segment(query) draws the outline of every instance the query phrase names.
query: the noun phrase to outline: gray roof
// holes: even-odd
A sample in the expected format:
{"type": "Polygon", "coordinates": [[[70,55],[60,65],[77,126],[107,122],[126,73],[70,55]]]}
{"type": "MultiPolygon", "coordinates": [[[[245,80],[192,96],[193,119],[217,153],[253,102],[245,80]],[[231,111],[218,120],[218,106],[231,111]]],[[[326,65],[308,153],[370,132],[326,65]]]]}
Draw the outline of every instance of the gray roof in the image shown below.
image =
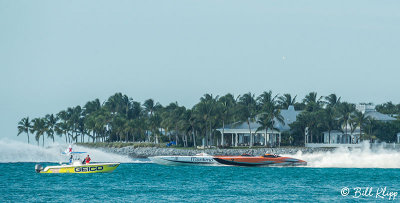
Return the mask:
{"type": "MultiPolygon", "coordinates": [[[[279,123],[275,118],[275,122],[274,127],[278,129],[280,131],[286,131],[290,130],[289,124],[293,123],[296,119],[297,115],[301,113],[301,111],[295,111],[294,107],[290,105],[288,109],[281,109],[280,112],[282,116],[284,119],[284,124],[279,123]]],[[[225,125],[224,132],[225,133],[249,133],[249,127],[247,123],[248,122],[235,122],[237,123],[229,124],[225,125]]],[[[256,122],[250,122],[250,127],[252,132],[256,132],[257,130],[261,125],[256,122]]],[[[222,127],[216,130],[222,132],[222,127]]],[[[268,129],[268,133],[272,132],[272,130],[268,129]]],[[[266,131],[264,129],[262,132],[258,131],[261,133],[266,131]]]]}
{"type": "Polygon", "coordinates": [[[284,119],[284,124],[279,123],[275,118],[275,123],[274,127],[280,130],[281,131],[286,131],[290,130],[290,128],[289,124],[295,122],[297,117],[302,111],[295,111],[294,106],[288,106],[290,107],[286,110],[287,109],[282,109],[281,112],[281,114],[284,119]]]}
{"type": "Polygon", "coordinates": [[[383,121],[393,121],[397,119],[395,118],[394,118],[388,115],[380,113],[381,112],[373,111],[365,111],[365,115],[366,117],[368,116],[376,120],[383,121]]]}

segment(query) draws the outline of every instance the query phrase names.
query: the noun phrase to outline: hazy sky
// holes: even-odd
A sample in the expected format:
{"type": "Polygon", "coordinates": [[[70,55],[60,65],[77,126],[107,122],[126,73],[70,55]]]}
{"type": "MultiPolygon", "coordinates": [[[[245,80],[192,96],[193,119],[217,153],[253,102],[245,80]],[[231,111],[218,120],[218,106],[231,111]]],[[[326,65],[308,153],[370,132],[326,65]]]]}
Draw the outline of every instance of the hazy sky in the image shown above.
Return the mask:
{"type": "MultiPolygon", "coordinates": [[[[275,93],[291,93],[301,98],[310,91],[317,91],[320,95],[337,94],[347,101],[380,103],[388,101],[400,102],[399,88],[400,84],[400,1],[321,1],[317,0],[301,1],[276,0],[272,1],[189,1],[134,1],[130,0],[110,1],[52,1],[38,1],[0,0],[0,124],[1,130],[0,137],[16,138],[17,122],[24,116],[35,117],[57,112],[70,106],[83,105],[87,101],[98,98],[102,101],[116,92],[121,92],[140,102],[151,97],[165,105],[173,101],[191,108],[205,92],[219,95],[227,93],[242,94],[250,91],[258,94],[265,90],[271,90],[275,93]]],[[[22,135],[17,139],[26,140],[26,136],[22,135]]]]}

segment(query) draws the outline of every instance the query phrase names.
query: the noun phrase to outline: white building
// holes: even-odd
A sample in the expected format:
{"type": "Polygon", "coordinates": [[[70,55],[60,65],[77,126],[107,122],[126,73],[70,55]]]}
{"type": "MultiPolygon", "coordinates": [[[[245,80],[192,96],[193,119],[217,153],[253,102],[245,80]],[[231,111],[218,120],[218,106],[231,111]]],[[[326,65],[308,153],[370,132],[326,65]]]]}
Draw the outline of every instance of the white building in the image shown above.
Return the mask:
{"type": "Polygon", "coordinates": [[[221,134],[223,133],[225,138],[223,145],[238,146],[248,146],[250,143],[250,132],[254,137],[254,145],[279,146],[281,141],[281,132],[290,130],[289,124],[293,123],[296,119],[297,115],[302,111],[296,111],[293,106],[289,106],[288,109],[281,109],[280,112],[284,120],[284,123],[280,123],[275,118],[274,126],[277,130],[268,129],[266,134],[265,129],[258,131],[257,130],[261,125],[256,122],[250,122],[250,130],[247,122],[239,122],[231,124],[225,125],[225,129],[221,128],[217,129],[221,134]]]}
{"type": "MultiPolygon", "coordinates": [[[[354,147],[361,147],[360,129],[357,127],[352,133],[349,126],[347,126],[347,133],[343,128],[343,131],[336,130],[332,130],[329,135],[328,131],[323,132],[324,143],[306,143],[305,146],[308,147],[337,147],[341,146],[354,147]],[[330,142],[328,141],[330,136],[330,142]]],[[[375,110],[375,106],[371,105],[356,105],[356,109],[361,112],[366,116],[378,121],[389,122],[397,119],[388,115],[380,113],[375,110]]],[[[365,134],[361,131],[361,135],[365,134]]]]}

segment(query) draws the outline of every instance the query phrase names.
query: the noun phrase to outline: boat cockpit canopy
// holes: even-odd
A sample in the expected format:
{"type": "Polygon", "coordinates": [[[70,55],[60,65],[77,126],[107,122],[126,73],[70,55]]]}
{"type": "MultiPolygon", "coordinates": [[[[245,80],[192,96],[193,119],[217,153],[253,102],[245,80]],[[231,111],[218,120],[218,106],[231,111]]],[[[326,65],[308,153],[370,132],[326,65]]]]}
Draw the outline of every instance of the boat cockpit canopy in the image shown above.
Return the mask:
{"type": "Polygon", "coordinates": [[[279,155],[275,154],[264,154],[263,157],[270,158],[274,158],[281,157],[279,155]]]}

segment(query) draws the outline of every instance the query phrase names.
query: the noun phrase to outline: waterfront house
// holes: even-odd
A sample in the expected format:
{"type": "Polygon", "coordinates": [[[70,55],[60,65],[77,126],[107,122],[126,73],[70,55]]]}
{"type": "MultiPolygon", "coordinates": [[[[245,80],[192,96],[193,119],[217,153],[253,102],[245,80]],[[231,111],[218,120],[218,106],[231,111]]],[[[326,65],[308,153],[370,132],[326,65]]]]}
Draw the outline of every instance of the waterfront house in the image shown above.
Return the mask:
{"type": "MultiPolygon", "coordinates": [[[[360,135],[364,135],[364,131],[360,133],[360,128],[358,127],[352,131],[351,126],[346,126],[347,130],[347,134],[345,129],[339,130],[334,130],[330,132],[330,136],[328,131],[323,132],[323,143],[305,143],[305,147],[337,147],[341,146],[352,147],[360,147],[362,142],[360,135]],[[329,140],[330,137],[330,142],[329,140]]],[[[371,105],[356,105],[356,109],[372,119],[384,122],[389,122],[397,119],[388,115],[380,113],[375,110],[375,106],[371,105]]]]}
{"type": "Polygon", "coordinates": [[[269,129],[265,133],[265,129],[258,131],[256,130],[261,126],[256,122],[250,122],[250,130],[247,122],[238,122],[230,124],[225,125],[225,128],[218,128],[217,131],[224,134],[224,136],[229,139],[224,139],[223,146],[248,146],[250,143],[250,132],[254,137],[254,145],[279,146],[281,141],[281,133],[290,130],[289,124],[293,123],[296,119],[297,115],[301,113],[301,111],[296,111],[293,106],[289,106],[288,109],[281,109],[280,112],[284,120],[284,123],[281,123],[276,120],[274,122],[274,127],[278,130],[269,129]]]}

